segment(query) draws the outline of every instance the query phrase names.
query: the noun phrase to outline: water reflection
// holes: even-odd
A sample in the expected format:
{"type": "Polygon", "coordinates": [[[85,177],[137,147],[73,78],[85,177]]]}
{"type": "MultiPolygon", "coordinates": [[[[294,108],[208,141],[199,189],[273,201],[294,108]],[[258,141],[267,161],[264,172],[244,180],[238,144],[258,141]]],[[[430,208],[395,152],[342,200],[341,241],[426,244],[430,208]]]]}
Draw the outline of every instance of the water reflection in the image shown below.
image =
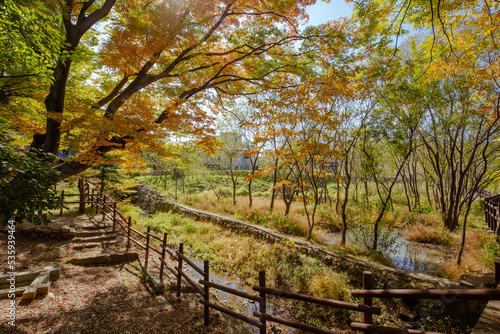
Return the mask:
{"type": "MultiPolygon", "coordinates": [[[[379,240],[379,251],[392,263],[395,268],[415,273],[421,273],[436,276],[440,276],[443,271],[442,267],[449,260],[450,249],[447,247],[408,241],[396,231],[381,230],[379,240]]],[[[367,250],[371,244],[372,240],[371,231],[356,229],[352,229],[347,232],[346,243],[367,250]]],[[[336,245],[340,245],[341,233],[326,233],[324,240],[327,244],[336,245]]]]}

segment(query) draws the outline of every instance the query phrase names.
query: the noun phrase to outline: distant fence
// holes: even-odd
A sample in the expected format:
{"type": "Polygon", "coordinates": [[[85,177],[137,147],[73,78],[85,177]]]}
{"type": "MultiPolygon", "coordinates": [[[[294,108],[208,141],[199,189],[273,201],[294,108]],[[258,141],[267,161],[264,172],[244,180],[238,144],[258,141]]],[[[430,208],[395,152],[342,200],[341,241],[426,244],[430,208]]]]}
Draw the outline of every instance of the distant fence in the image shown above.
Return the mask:
{"type": "Polygon", "coordinates": [[[492,194],[486,191],[482,190],[483,191],[478,192],[478,196],[484,199],[485,203],[485,209],[484,207],[485,215],[485,220],[486,224],[491,231],[495,233],[495,235],[499,235],[500,229],[499,231],[500,225],[500,195],[492,194]]]}
{"type": "MultiPolygon", "coordinates": [[[[351,303],[305,295],[266,287],[266,278],[265,271],[259,271],[259,283],[251,288],[256,294],[247,293],[218,284],[210,281],[210,269],[209,261],[205,260],[202,269],[184,255],[184,243],[176,245],[167,244],[167,232],[161,237],[151,232],[151,228],[147,226],[147,232],[143,233],[132,227],[132,221],[131,217],[126,218],[116,207],[116,201],[110,202],[109,197],[92,187],[89,182],[79,178],[79,194],[63,194],[63,198],[79,195],[80,201],[64,202],[64,204],[80,204],[79,212],[84,213],[88,203],[98,214],[100,210],[104,218],[111,219],[113,231],[118,227],[127,234],[127,248],[131,247],[133,242],[138,248],[144,250],[144,261],[141,265],[146,273],[154,281],[148,270],[150,263],[151,251],[158,255],[152,258],[159,260],[159,283],[155,283],[157,288],[164,286],[164,278],[167,271],[173,274],[176,281],[176,295],[180,298],[183,279],[188,284],[202,297],[198,302],[204,306],[204,325],[209,326],[209,309],[211,308],[243,321],[259,329],[259,334],[267,334],[267,322],[277,323],[311,333],[326,334],[335,334],[340,332],[290,320],[267,313],[267,296],[271,295],[287,299],[294,300],[363,313],[362,323],[350,323],[353,330],[369,333],[396,334],[441,334],[432,332],[375,325],[373,323],[373,315],[381,315],[381,309],[373,306],[373,298],[428,299],[445,298],[451,296],[457,299],[470,300],[500,300],[500,290],[494,289],[404,290],[373,290],[373,278],[371,272],[363,272],[363,290],[352,290],[352,296],[363,298],[363,304],[351,303]],[[255,318],[244,315],[223,306],[210,301],[210,288],[218,290],[259,303],[258,310],[252,313],[255,318]],[[184,264],[188,265],[203,277],[197,282],[186,273],[184,264]],[[167,262],[167,256],[176,264],[173,266],[167,262]]],[[[495,278],[498,284],[500,280],[500,267],[495,266],[495,278]]],[[[59,213],[63,214],[63,206],[59,213]]]]}

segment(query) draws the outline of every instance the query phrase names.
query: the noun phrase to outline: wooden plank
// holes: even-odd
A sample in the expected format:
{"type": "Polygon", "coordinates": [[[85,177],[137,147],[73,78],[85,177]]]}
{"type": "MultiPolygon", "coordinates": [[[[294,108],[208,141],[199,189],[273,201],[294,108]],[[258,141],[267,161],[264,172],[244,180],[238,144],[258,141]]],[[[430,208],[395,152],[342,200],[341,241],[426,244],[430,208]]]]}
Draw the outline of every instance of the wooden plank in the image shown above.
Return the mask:
{"type": "Polygon", "coordinates": [[[161,242],[163,241],[163,239],[159,237],[154,234],[151,233],[150,236],[157,240],[161,242]]]}
{"type": "Polygon", "coordinates": [[[238,319],[242,320],[250,324],[259,328],[261,328],[262,324],[257,320],[238,313],[234,311],[229,309],[206,301],[202,299],[199,299],[199,302],[204,305],[208,305],[209,307],[238,319]]]}
{"type": "Polygon", "coordinates": [[[138,246],[143,249],[146,249],[146,246],[135,239],[131,237],[130,236],[130,240],[136,244],[138,246]]]}
{"type": "Polygon", "coordinates": [[[204,271],[200,268],[188,258],[183,254],[182,254],[178,251],[176,251],[176,254],[181,257],[186,262],[194,269],[199,273],[202,275],[204,275],[204,271]]]}
{"type": "Polygon", "coordinates": [[[254,291],[260,291],[273,295],[285,298],[298,300],[307,302],[349,310],[356,311],[365,312],[369,312],[376,315],[381,315],[381,309],[379,308],[358,304],[339,301],[311,296],[295,293],[254,285],[253,288],[254,291]]]}
{"type": "Polygon", "coordinates": [[[165,267],[175,276],[177,276],[177,274],[178,276],[177,271],[176,271],[160,257],[159,259],[162,264],[163,262],[164,267],[165,267]]]}
{"type": "Polygon", "coordinates": [[[313,326],[311,325],[301,323],[282,318],[283,317],[272,316],[266,313],[262,313],[257,311],[253,311],[254,316],[263,318],[269,321],[275,322],[283,325],[302,330],[310,333],[319,334],[341,334],[341,332],[338,332],[313,326]]]}
{"type": "Polygon", "coordinates": [[[185,273],[177,267],[175,267],[175,270],[182,275],[183,278],[194,288],[203,296],[204,294],[204,292],[202,288],[195,282],[185,273]]]}
{"type": "Polygon", "coordinates": [[[207,285],[210,287],[227,292],[231,294],[239,296],[247,299],[256,301],[260,303],[262,300],[262,298],[256,295],[249,294],[241,291],[208,281],[203,280],[199,280],[199,283],[203,285],[207,285]]]}
{"type": "Polygon", "coordinates": [[[500,301],[489,301],[482,313],[478,321],[474,327],[471,334],[495,334],[500,333],[500,301]]]}
{"type": "Polygon", "coordinates": [[[354,290],[350,293],[356,297],[392,298],[401,298],[424,299],[439,299],[444,296],[453,297],[457,299],[474,300],[500,300],[500,289],[435,289],[429,290],[407,289],[389,289],[387,290],[354,290]]]}
{"type": "Polygon", "coordinates": [[[378,325],[359,323],[351,323],[351,328],[362,331],[370,333],[389,334],[406,334],[404,333],[413,334],[442,334],[444,333],[431,332],[418,330],[408,329],[404,329],[392,327],[378,326],[378,325]]]}

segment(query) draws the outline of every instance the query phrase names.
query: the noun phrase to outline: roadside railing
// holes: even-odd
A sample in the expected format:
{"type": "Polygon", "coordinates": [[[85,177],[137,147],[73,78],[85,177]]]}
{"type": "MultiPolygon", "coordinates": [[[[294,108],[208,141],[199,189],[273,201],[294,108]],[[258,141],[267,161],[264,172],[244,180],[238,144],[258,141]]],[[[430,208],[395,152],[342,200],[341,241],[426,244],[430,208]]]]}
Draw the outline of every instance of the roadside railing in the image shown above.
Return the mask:
{"type": "MultiPolygon", "coordinates": [[[[204,325],[208,326],[210,322],[209,313],[210,308],[241,320],[259,329],[260,334],[267,334],[267,323],[272,322],[298,329],[311,333],[326,334],[334,334],[339,332],[283,318],[267,312],[267,300],[269,295],[291,300],[299,301],[362,313],[362,322],[349,325],[353,330],[370,333],[425,334],[441,334],[430,332],[383,326],[373,324],[373,315],[381,315],[381,309],[373,306],[373,298],[428,299],[446,298],[451,296],[456,299],[477,300],[500,300],[500,290],[494,289],[407,290],[373,290],[373,276],[371,272],[363,272],[363,286],[361,290],[353,290],[352,295],[363,299],[363,304],[350,303],[300,294],[267,287],[265,271],[259,271],[259,285],[255,285],[251,288],[256,294],[247,293],[210,281],[210,264],[208,260],[204,260],[202,269],[185,255],[183,243],[169,245],[167,232],[159,236],[152,232],[150,225],[144,233],[132,227],[132,217],[125,217],[117,208],[116,201],[111,201],[107,195],[101,193],[89,183],[80,178],[79,183],[80,194],[63,194],[63,198],[74,196],[79,196],[80,201],[64,202],[65,204],[80,203],[79,212],[84,213],[88,204],[105,218],[112,220],[112,231],[121,230],[127,235],[127,248],[131,247],[132,243],[144,252],[144,262],[139,261],[142,267],[157,291],[163,291],[165,276],[171,273],[176,283],[176,296],[181,297],[182,285],[183,281],[193,288],[201,297],[198,302],[204,306],[204,325]],[[225,306],[210,301],[210,289],[220,290],[235,296],[247,299],[258,303],[258,310],[254,311],[252,317],[237,312],[225,306]],[[150,266],[151,251],[157,254],[152,259],[158,261],[159,277],[158,283],[151,275],[150,266]],[[203,278],[197,281],[188,275],[186,270],[188,266],[198,273],[203,278]]],[[[495,266],[495,280],[500,283],[500,261],[495,266]]],[[[64,210],[61,206],[61,215],[64,210]]]]}

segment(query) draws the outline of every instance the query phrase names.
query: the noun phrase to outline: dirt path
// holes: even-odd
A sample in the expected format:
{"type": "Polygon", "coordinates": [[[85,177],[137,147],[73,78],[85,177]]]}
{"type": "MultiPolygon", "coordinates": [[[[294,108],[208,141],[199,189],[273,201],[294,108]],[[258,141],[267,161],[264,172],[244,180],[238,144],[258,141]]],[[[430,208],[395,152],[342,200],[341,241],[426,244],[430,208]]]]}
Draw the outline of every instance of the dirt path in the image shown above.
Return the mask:
{"type": "MultiPolygon", "coordinates": [[[[7,308],[10,301],[6,299],[0,300],[0,333],[66,333],[70,334],[99,333],[231,333],[228,323],[217,313],[211,313],[211,327],[203,327],[203,310],[196,301],[198,297],[192,294],[185,294],[183,298],[177,299],[174,293],[168,292],[160,297],[151,294],[141,279],[140,265],[137,261],[125,264],[90,266],[76,266],[66,262],[78,255],[84,255],[82,251],[74,251],[70,240],[39,239],[35,240],[17,234],[16,239],[16,272],[42,269],[46,266],[61,266],[61,277],[53,282],[49,294],[26,304],[20,304],[21,297],[16,297],[16,327],[7,324],[7,308]]],[[[86,216],[58,218],[54,223],[60,225],[66,225],[78,227],[82,224],[88,224],[93,222],[86,216]]],[[[7,272],[6,249],[7,239],[5,234],[0,234],[0,271],[7,272]]],[[[95,249],[84,253],[88,255],[100,251],[95,249]]],[[[120,244],[112,251],[119,251],[120,244]]]]}

